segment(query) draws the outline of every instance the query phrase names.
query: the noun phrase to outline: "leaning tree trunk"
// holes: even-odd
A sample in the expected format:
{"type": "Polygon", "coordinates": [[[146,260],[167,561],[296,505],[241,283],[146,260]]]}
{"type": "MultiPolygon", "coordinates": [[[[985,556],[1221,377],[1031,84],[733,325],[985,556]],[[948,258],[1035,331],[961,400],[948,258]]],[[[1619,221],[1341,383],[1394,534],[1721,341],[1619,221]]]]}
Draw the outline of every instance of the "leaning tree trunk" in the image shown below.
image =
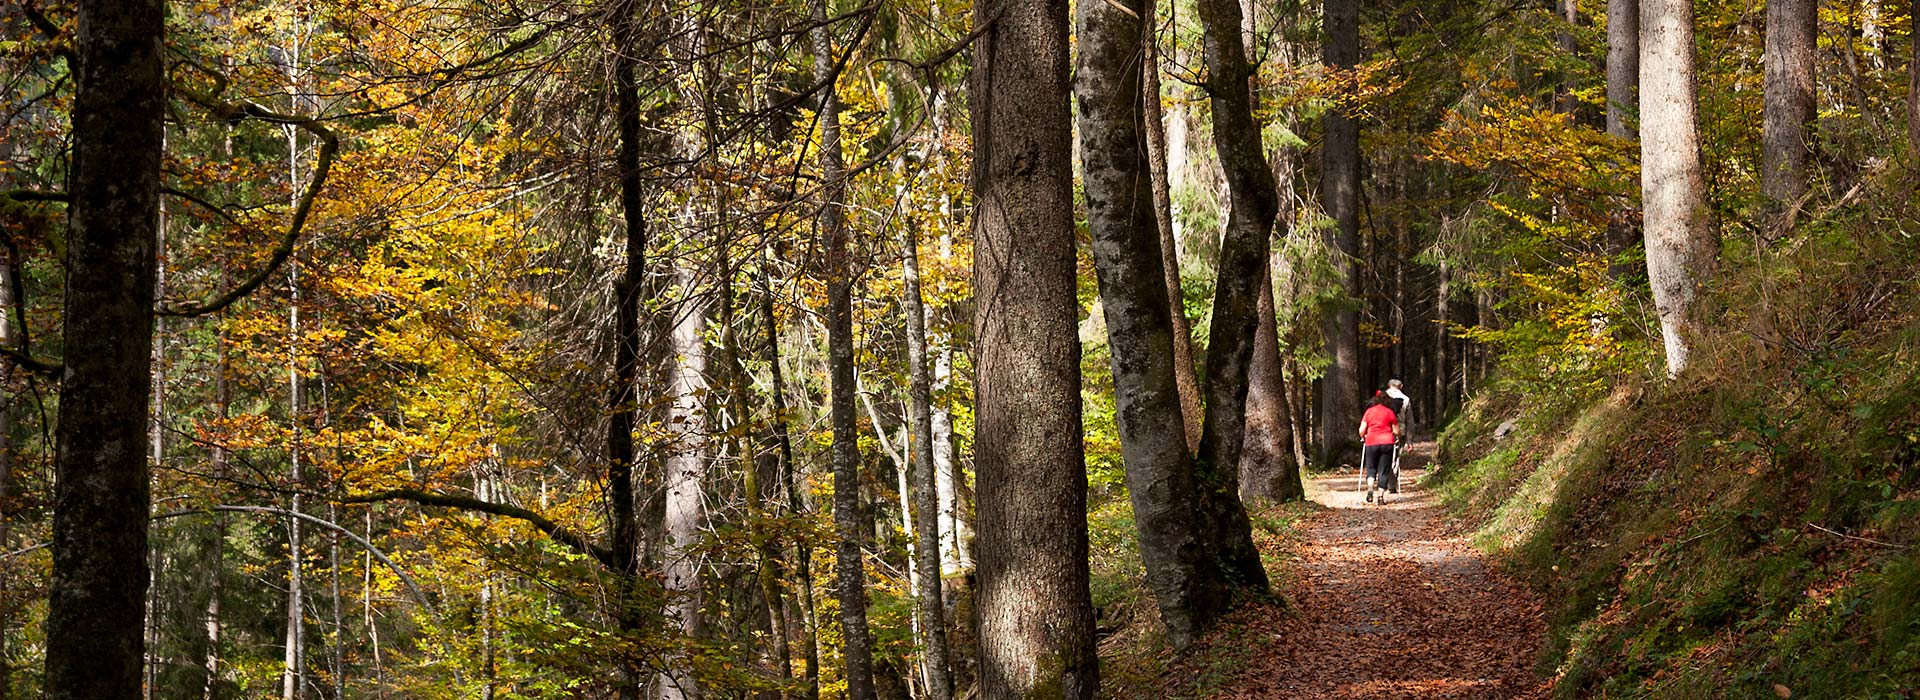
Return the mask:
{"type": "Polygon", "coordinates": [[[1774,228],[1783,224],[1781,218],[1808,189],[1807,172],[1810,157],[1809,139],[1815,115],[1815,48],[1817,36],[1818,0],[1769,0],[1766,6],[1762,130],[1762,191],[1770,211],[1769,237],[1786,233],[1774,228]]]}
{"type": "Polygon", "coordinates": [[[1206,363],[1207,401],[1197,469],[1203,510],[1214,539],[1213,548],[1227,579],[1248,592],[1264,594],[1269,581],[1252,538],[1250,525],[1238,494],[1238,472],[1245,434],[1245,408],[1262,276],[1266,276],[1272,229],[1278,208],[1274,177],[1266,160],[1260,124],[1254,119],[1250,83],[1253,73],[1242,38],[1241,9],[1237,0],[1202,0],[1198,6],[1203,27],[1216,152],[1226,178],[1231,206],[1216,265],[1218,271],[1206,363]]]}
{"type": "MultiPolygon", "coordinates": [[[[779,347],[779,328],[773,302],[773,290],[769,268],[772,264],[773,252],[768,250],[757,273],[761,317],[769,375],[771,442],[778,460],[778,474],[789,512],[798,518],[807,513],[806,505],[800,494],[803,487],[795,472],[786,395],[786,385],[779,347]]],[[[800,649],[803,663],[803,698],[818,700],[820,696],[819,668],[820,664],[812,570],[813,543],[804,538],[795,541],[794,576],[798,583],[794,603],[803,632],[800,649]]]]}
{"type": "Polygon", "coordinates": [[[835,61],[825,0],[810,0],[809,7],[814,26],[810,33],[815,79],[819,86],[820,161],[822,205],[817,223],[826,258],[827,315],[831,401],[833,485],[833,518],[839,539],[836,556],[837,591],[843,639],[843,657],[849,700],[872,700],[875,696],[872,652],[867,620],[860,496],[860,473],[853,339],[852,298],[853,278],[843,206],[847,176],[842,151],[835,61]]]}
{"type": "Polygon", "coordinates": [[[1147,160],[1143,102],[1158,102],[1158,94],[1143,92],[1141,74],[1131,61],[1147,34],[1139,0],[1080,3],[1075,90],[1079,107],[1080,153],[1094,260],[1108,334],[1120,439],[1143,562],[1171,642],[1181,649],[1212,627],[1231,604],[1231,592],[1209,550],[1207,523],[1194,508],[1200,496],[1193,459],[1186,442],[1176,354],[1168,285],[1163,282],[1163,241],[1155,219],[1154,194],[1147,160]]]}
{"type": "MultiPolygon", "coordinates": [[[[1321,176],[1326,211],[1335,224],[1327,230],[1327,244],[1346,297],[1324,315],[1323,330],[1331,362],[1321,384],[1320,411],[1320,464],[1330,467],[1358,456],[1352,428],[1359,420],[1360,376],[1359,315],[1351,300],[1359,295],[1360,273],[1355,261],[1359,252],[1359,208],[1360,162],[1358,125],[1345,109],[1336,106],[1326,111],[1321,176]]],[[[1325,40],[1322,59],[1329,69],[1350,70],[1358,63],[1359,45],[1357,0],[1324,0],[1325,40]]]]}
{"type": "Polygon", "coordinates": [[[149,583],[147,555],[149,487],[145,448],[149,400],[163,115],[166,91],[162,57],[164,2],[157,0],[81,0],[74,40],[77,73],[72,111],[72,154],[68,180],[67,286],[62,315],[64,366],[57,419],[50,594],[46,629],[45,693],[52,700],[125,700],[142,694],[144,601],[149,583]]]}
{"type": "Polygon", "coordinates": [[[1085,471],[1080,403],[1081,379],[1072,191],[1066,3],[1045,0],[982,0],[975,4],[975,23],[981,27],[972,74],[975,211],[975,316],[978,630],[979,684],[982,700],[1093,698],[1099,686],[1089,582],[1085,471]]]}
{"type": "MultiPolygon", "coordinates": [[[[1606,132],[1611,136],[1630,141],[1637,138],[1637,132],[1629,117],[1639,110],[1638,94],[1639,66],[1639,0],[1608,0],[1606,75],[1606,132]]],[[[1640,237],[1631,199],[1623,197],[1615,206],[1609,218],[1607,237],[1610,277],[1621,281],[1632,275],[1636,267],[1624,261],[1625,254],[1640,237]]]]}
{"type": "Polygon", "coordinates": [[[1718,244],[1707,219],[1696,106],[1693,10],[1688,0],[1641,0],[1642,189],[1645,212],[1645,238],[1648,272],[1663,338],[1668,375],[1676,375],[1686,368],[1693,344],[1700,331],[1699,289],[1713,274],[1718,244]]]}
{"type": "MultiPolygon", "coordinates": [[[[1142,40],[1146,57],[1141,68],[1146,142],[1145,154],[1149,171],[1162,268],[1169,305],[1174,358],[1173,370],[1186,439],[1186,448],[1190,451],[1198,449],[1204,414],[1191,341],[1192,329],[1184,309],[1184,298],[1172,207],[1166,131],[1161,100],[1158,41],[1150,25],[1142,40]]],[[[1146,0],[1140,10],[1142,17],[1156,17],[1155,0],[1146,0]]]]}

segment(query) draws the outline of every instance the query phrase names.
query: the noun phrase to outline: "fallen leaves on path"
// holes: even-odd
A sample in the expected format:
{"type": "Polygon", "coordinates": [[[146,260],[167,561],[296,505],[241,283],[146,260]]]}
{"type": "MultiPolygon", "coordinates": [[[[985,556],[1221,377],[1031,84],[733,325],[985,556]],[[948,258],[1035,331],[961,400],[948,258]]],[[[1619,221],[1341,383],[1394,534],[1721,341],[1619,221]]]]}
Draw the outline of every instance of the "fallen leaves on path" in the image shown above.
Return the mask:
{"type": "MultiPolygon", "coordinates": [[[[1167,673],[1165,689],[1168,697],[1291,699],[1496,699],[1546,697],[1550,688],[1532,671],[1544,630],[1541,609],[1530,589],[1493,569],[1445,523],[1443,509],[1417,486],[1424,472],[1411,468],[1403,474],[1403,491],[1386,506],[1364,505],[1351,475],[1315,479],[1308,490],[1325,507],[1301,522],[1299,540],[1289,546],[1291,558],[1275,584],[1290,604],[1248,606],[1167,673]]],[[[1432,445],[1423,443],[1410,450],[1409,466],[1422,464],[1432,445]]]]}

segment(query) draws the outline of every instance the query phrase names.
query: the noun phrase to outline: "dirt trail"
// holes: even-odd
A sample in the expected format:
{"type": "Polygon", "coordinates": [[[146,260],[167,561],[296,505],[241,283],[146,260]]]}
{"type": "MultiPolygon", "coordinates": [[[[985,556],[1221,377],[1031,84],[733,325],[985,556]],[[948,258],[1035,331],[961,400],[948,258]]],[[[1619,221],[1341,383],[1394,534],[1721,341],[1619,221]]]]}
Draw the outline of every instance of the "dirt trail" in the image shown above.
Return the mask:
{"type": "Polygon", "coordinates": [[[1433,444],[1416,442],[1403,462],[1402,491],[1383,506],[1364,504],[1352,472],[1309,481],[1309,497],[1327,507],[1303,521],[1298,556],[1286,565],[1275,587],[1290,597],[1295,610],[1256,609],[1229,643],[1248,646],[1247,666],[1211,683],[1217,697],[1293,699],[1346,698],[1453,698],[1481,700],[1544,697],[1545,687],[1532,671],[1544,627],[1539,606],[1526,586],[1492,569],[1452,526],[1444,510],[1421,485],[1433,444]]]}

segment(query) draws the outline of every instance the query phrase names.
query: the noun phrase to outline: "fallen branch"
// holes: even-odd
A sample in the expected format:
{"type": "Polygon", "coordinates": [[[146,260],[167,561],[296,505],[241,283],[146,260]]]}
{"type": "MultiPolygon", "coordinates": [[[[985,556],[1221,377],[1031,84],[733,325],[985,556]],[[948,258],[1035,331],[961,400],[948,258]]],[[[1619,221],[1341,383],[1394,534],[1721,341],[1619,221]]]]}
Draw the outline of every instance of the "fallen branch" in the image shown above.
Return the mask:
{"type": "Polygon", "coordinates": [[[1908,548],[1907,546],[1876,540],[1869,538],[1851,535],[1833,530],[1808,521],[1807,525],[1817,530],[1846,539],[1853,540],[1888,548],[1899,550],[1904,550],[1908,548]]]}

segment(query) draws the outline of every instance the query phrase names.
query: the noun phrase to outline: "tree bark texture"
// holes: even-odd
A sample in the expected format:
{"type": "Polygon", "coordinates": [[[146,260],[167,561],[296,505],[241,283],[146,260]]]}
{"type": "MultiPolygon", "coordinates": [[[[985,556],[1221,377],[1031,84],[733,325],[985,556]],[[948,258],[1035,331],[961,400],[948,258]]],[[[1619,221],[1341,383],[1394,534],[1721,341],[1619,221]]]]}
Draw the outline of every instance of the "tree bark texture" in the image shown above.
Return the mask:
{"type": "Polygon", "coordinates": [[[1255,334],[1246,407],[1246,438],[1239,464],[1241,497],[1246,500],[1260,499],[1283,502],[1301,500],[1305,495],[1298,464],[1294,460],[1293,434],[1286,392],[1283,361],[1280,351],[1270,270],[1265,274],[1258,302],[1259,322],[1255,334]]]}
{"type": "Polygon", "coordinates": [[[1251,537],[1251,527],[1239,498],[1238,472],[1245,434],[1246,400],[1262,277],[1267,275],[1271,233],[1278,206],[1275,184],[1261,140],[1261,125],[1254,119],[1250,83],[1253,73],[1242,38],[1241,9],[1237,0],[1201,0],[1198,6],[1205,37],[1204,48],[1216,151],[1228,184],[1230,210],[1217,261],[1217,277],[1206,363],[1207,377],[1205,418],[1197,468],[1201,499],[1213,533],[1215,554],[1227,579],[1244,590],[1264,595],[1269,581],[1251,537]]]}
{"type": "Polygon", "coordinates": [[[1692,5],[1686,0],[1641,0],[1642,184],[1648,273],[1662,332],[1668,374],[1674,376],[1685,369],[1700,322],[1699,292],[1704,282],[1712,276],[1718,245],[1707,218],[1697,118],[1692,5]]]}
{"type": "MultiPolygon", "coordinates": [[[[1185,312],[1177,239],[1175,234],[1168,157],[1168,144],[1161,97],[1158,40],[1150,26],[1142,40],[1145,58],[1141,69],[1147,159],[1163,274],[1169,305],[1174,358],[1174,375],[1188,451],[1197,450],[1202,430],[1203,406],[1191,340],[1192,328],[1185,312]]],[[[1156,17],[1155,0],[1147,0],[1140,10],[1142,17],[1156,17]]]]}
{"type": "MultiPolygon", "coordinates": [[[[1811,129],[1815,116],[1815,52],[1817,36],[1818,0],[1771,0],[1766,4],[1762,132],[1762,191],[1775,218],[1800,199],[1807,189],[1811,129]]],[[[1770,234],[1776,236],[1784,232],[1774,231],[1770,234]]]]}
{"type": "Polygon", "coordinates": [[[1908,69],[1908,97],[1906,117],[1909,140],[1915,158],[1920,160],[1920,9],[1910,8],[1910,42],[1911,46],[1908,69]]]}
{"type": "Polygon", "coordinates": [[[975,64],[971,77],[974,144],[976,337],[977,611],[980,697],[986,700],[1080,700],[1094,697],[1099,685],[1089,581],[1081,390],[1069,109],[1067,5],[1049,0],[983,0],[975,4],[975,23],[984,29],[974,45],[975,64]]]}
{"type": "MultiPolygon", "coordinates": [[[[706,345],[707,315],[703,296],[695,289],[696,272],[684,267],[677,271],[681,299],[672,328],[671,339],[674,356],[669,374],[668,389],[670,398],[667,426],[670,437],[666,459],[664,541],[660,565],[665,590],[668,596],[667,619],[690,638],[699,632],[702,592],[699,560],[693,551],[705,520],[705,504],[707,412],[702,404],[708,394],[706,345]]],[[[668,657],[666,667],[656,680],[656,697],[662,700],[686,700],[702,696],[686,658],[668,657]]]]}
{"type": "Polygon", "coordinates": [[[843,660],[849,700],[872,700],[875,696],[871,644],[867,618],[860,489],[852,297],[854,283],[843,204],[846,190],[846,171],[838,122],[840,109],[832,36],[825,0],[810,0],[809,9],[814,26],[810,34],[815,80],[822,85],[819,100],[821,197],[818,231],[826,258],[827,315],[832,428],[833,516],[837,535],[836,580],[843,637],[843,660]]]}
{"type": "Polygon", "coordinates": [[[941,539],[932,414],[932,381],[927,348],[926,312],[921,289],[917,230],[910,224],[903,227],[903,272],[909,375],[909,421],[913,472],[913,516],[918,555],[914,562],[917,571],[916,610],[924,639],[922,662],[926,697],[932,700],[951,700],[952,685],[947,644],[942,573],[941,539]]]}
{"type": "MultiPolygon", "coordinates": [[[[1327,244],[1344,289],[1344,296],[1350,299],[1359,295],[1359,212],[1360,158],[1358,125],[1345,109],[1336,106],[1325,113],[1322,151],[1321,186],[1326,213],[1336,224],[1326,232],[1327,244]]],[[[1324,315],[1323,330],[1331,362],[1321,383],[1319,456],[1323,466],[1331,467],[1359,456],[1351,425],[1359,421],[1360,373],[1359,313],[1350,301],[1344,301],[1324,315]]],[[[1324,0],[1324,26],[1323,61],[1328,68],[1350,71],[1359,61],[1358,0],[1324,0]]]]}
{"type": "MultiPolygon", "coordinates": [[[[647,233],[644,175],[641,170],[642,132],[637,72],[641,21],[636,0],[621,0],[614,5],[608,27],[613,46],[615,120],[617,136],[616,173],[624,237],[622,267],[613,287],[614,332],[606,440],[609,511],[609,545],[616,571],[615,617],[626,631],[636,630],[642,621],[633,592],[640,576],[640,543],[636,505],[635,476],[639,466],[634,441],[638,412],[636,389],[641,348],[640,308],[645,285],[647,233]]],[[[626,700],[638,698],[644,671],[629,666],[620,685],[620,697],[626,700]]]]}
{"type": "Polygon", "coordinates": [[[64,365],[57,420],[50,598],[47,619],[45,692],[52,700],[128,700],[142,694],[143,626],[149,566],[147,560],[149,488],[145,446],[149,401],[163,116],[166,90],[162,56],[164,3],[159,0],[84,0],[79,3],[74,45],[77,74],[72,111],[72,157],[68,180],[67,285],[62,314],[64,365]]]}
{"type": "MultiPolygon", "coordinates": [[[[1607,0],[1608,23],[1607,30],[1606,85],[1606,132],[1613,137],[1630,140],[1639,138],[1631,117],[1639,110],[1639,0],[1607,0]]],[[[1609,220],[1607,240],[1611,277],[1616,280],[1623,280],[1635,273],[1635,266],[1623,261],[1624,255],[1640,238],[1632,200],[1623,200],[1614,208],[1609,220]]]]}
{"type": "Polygon", "coordinates": [[[1155,215],[1155,195],[1147,156],[1145,102],[1158,100],[1158,95],[1142,91],[1142,78],[1133,61],[1148,36],[1139,1],[1113,0],[1120,4],[1086,3],[1079,4],[1075,90],[1080,111],[1078,129],[1092,250],[1110,346],[1118,426],[1143,563],[1171,643],[1182,649],[1210,628],[1231,603],[1231,594],[1209,549],[1207,524],[1195,507],[1200,497],[1193,458],[1186,441],[1175,348],[1169,285],[1163,283],[1163,239],[1155,215]]]}

